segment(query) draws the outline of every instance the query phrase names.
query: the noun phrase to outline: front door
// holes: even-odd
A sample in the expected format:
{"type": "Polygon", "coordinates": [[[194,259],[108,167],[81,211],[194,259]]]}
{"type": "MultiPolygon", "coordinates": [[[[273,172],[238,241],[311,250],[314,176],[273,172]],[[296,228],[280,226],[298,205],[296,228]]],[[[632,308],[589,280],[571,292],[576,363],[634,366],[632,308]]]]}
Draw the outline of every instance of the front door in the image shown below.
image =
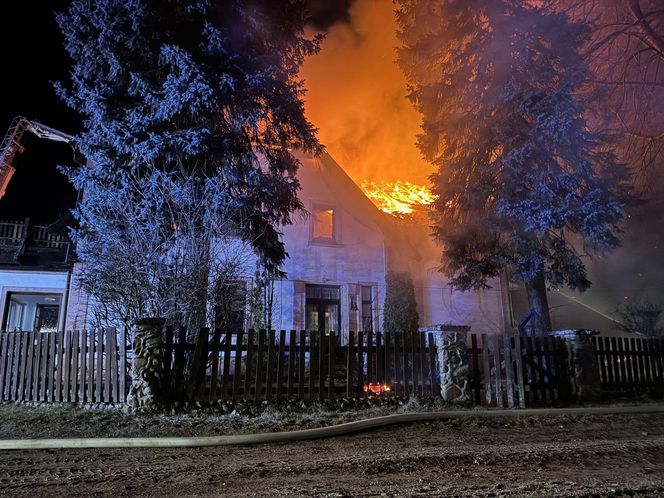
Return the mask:
{"type": "Polygon", "coordinates": [[[334,332],[338,337],[340,329],[340,286],[306,285],[306,309],[305,324],[306,330],[312,330],[327,334],[334,332]]]}

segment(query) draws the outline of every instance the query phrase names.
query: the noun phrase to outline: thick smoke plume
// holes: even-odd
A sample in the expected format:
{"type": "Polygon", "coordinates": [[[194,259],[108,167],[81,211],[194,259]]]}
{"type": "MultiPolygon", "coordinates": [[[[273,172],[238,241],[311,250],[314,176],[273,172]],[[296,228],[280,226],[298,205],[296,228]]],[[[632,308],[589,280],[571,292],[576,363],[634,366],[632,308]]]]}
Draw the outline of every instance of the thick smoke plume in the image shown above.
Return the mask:
{"type": "Polygon", "coordinates": [[[390,181],[405,180],[419,184],[427,184],[432,167],[422,160],[414,142],[419,131],[420,116],[406,99],[406,80],[394,61],[396,57],[395,49],[398,45],[392,2],[385,0],[357,0],[349,7],[347,23],[342,15],[327,31],[327,37],[319,54],[308,59],[302,71],[308,90],[306,108],[309,119],[319,128],[319,138],[331,154],[359,185],[364,181],[390,181]]]}

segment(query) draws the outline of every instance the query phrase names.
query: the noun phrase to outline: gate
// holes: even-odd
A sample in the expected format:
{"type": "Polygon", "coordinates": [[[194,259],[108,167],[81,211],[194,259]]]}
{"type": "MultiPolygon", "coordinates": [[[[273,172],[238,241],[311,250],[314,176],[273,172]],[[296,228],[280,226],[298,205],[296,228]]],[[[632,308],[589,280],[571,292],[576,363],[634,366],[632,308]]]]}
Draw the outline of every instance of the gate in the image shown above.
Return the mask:
{"type": "Polygon", "coordinates": [[[512,334],[499,335],[471,334],[471,346],[468,350],[473,398],[476,405],[513,408],[518,407],[522,408],[547,404],[565,403],[569,401],[574,391],[572,379],[573,365],[564,339],[557,337],[549,337],[535,338],[512,334]]]}

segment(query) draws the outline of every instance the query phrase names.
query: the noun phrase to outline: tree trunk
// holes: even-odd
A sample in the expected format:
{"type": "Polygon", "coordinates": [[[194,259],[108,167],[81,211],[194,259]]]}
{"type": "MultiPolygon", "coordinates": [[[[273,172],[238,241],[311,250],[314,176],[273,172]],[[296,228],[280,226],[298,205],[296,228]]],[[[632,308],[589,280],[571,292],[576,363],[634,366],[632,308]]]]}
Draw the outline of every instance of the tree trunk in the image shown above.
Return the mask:
{"type": "Polygon", "coordinates": [[[550,332],[552,328],[549,310],[544,274],[540,273],[533,279],[525,282],[532,313],[530,321],[534,335],[541,335],[550,332]]]}

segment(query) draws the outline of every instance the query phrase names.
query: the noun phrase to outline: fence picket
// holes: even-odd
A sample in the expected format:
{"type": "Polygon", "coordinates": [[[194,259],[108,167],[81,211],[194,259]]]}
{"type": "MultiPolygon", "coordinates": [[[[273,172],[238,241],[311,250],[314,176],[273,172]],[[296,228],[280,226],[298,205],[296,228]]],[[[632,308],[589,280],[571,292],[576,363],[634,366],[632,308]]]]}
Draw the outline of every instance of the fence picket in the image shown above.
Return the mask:
{"type": "Polygon", "coordinates": [[[266,331],[262,329],[258,330],[258,347],[256,359],[257,366],[256,367],[256,378],[255,399],[257,400],[262,399],[262,389],[264,372],[263,365],[263,360],[265,343],[265,339],[266,331]]]}
{"type": "Polygon", "coordinates": [[[618,376],[614,376],[614,373],[618,374],[615,368],[616,364],[617,365],[616,361],[615,350],[615,344],[609,337],[604,338],[604,342],[606,354],[606,358],[608,361],[607,369],[608,379],[608,385],[609,389],[613,389],[615,385],[615,380],[618,376]]]}
{"type": "Polygon", "coordinates": [[[6,399],[4,394],[6,382],[5,379],[5,375],[7,368],[7,350],[9,339],[10,333],[5,332],[0,334],[0,396],[0,400],[6,399]]]}
{"type": "Polygon", "coordinates": [[[225,339],[223,351],[223,363],[222,380],[221,399],[224,400],[228,399],[229,387],[231,373],[230,370],[230,363],[231,353],[232,337],[233,335],[231,331],[227,331],[225,334],[225,339]]]}
{"type": "Polygon", "coordinates": [[[606,356],[606,351],[604,347],[604,342],[602,338],[594,336],[592,339],[598,358],[598,363],[600,370],[600,379],[601,385],[607,386],[608,381],[607,373],[606,356]]]}
{"type": "Polygon", "coordinates": [[[35,331],[26,334],[28,343],[26,363],[25,380],[24,392],[23,395],[25,400],[30,400],[32,392],[31,390],[32,386],[33,358],[34,356],[35,334],[35,331]]]}
{"type": "Polygon", "coordinates": [[[298,391],[300,400],[305,398],[305,378],[306,356],[306,335],[305,331],[301,330],[299,332],[299,359],[298,382],[299,387],[298,391]]]}
{"type": "Polygon", "coordinates": [[[319,397],[322,401],[325,397],[325,377],[326,373],[325,364],[325,356],[326,344],[325,337],[324,333],[319,332],[318,335],[318,358],[317,362],[318,366],[318,389],[319,397]]]}
{"type": "Polygon", "coordinates": [[[25,378],[26,374],[26,366],[28,358],[28,340],[30,333],[22,334],[22,344],[19,356],[19,364],[20,368],[19,373],[19,379],[17,395],[17,400],[22,401],[24,398],[25,378]]]}
{"type": "Polygon", "coordinates": [[[266,400],[271,402],[273,390],[274,376],[274,371],[275,337],[275,333],[274,329],[269,331],[268,352],[267,350],[268,358],[267,372],[266,393],[266,400]]]}
{"type": "Polygon", "coordinates": [[[647,339],[643,339],[644,367],[645,377],[645,381],[647,385],[652,387],[653,383],[653,378],[652,374],[651,361],[652,356],[651,351],[651,340],[647,339]]]}
{"type": "Polygon", "coordinates": [[[295,330],[291,330],[289,334],[288,355],[288,372],[287,395],[287,399],[292,399],[294,394],[295,372],[295,368],[297,356],[296,351],[296,334],[295,330]]]}
{"type": "Polygon", "coordinates": [[[277,401],[281,399],[282,395],[283,384],[285,355],[285,346],[286,330],[280,330],[279,337],[278,351],[277,374],[276,399],[277,401]]]}
{"type": "Polygon", "coordinates": [[[508,333],[503,336],[505,371],[505,377],[507,401],[507,405],[510,409],[515,407],[514,386],[513,380],[514,376],[513,373],[512,350],[511,342],[513,338],[508,333]]]}
{"type": "Polygon", "coordinates": [[[624,356],[624,361],[626,373],[626,386],[628,390],[632,390],[634,387],[633,368],[632,353],[631,355],[632,349],[631,345],[632,339],[628,338],[623,338],[624,356]]]}
{"type": "Polygon", "coordinates": [[[419,341],[417,339],[417,334],[411,334],[409,344],[411,346],[412,372],[412,378],[413,396],[418,394],[420,375],[419,360],[419,353],[418,349],[419,345],[419,341]]]}
{"type": "Polygon", "coordinates": [[[52,331],[49,335],[49,344],[48,367],[47,369],[48,373],[47,401],[51,402],[55,399],[54,386],[54,380],[56,369],[56,343],[57,333],[52,331]]]}
{"type": "Polygon", "coordinates": [[[6,399],[11,400],[16,399],[15,394],[15,389],[17,378],[18,367],[17,362],[18,353],[17,348],[20,348],[20,336],[16,333],[12,333],[10,337],[10,342],[8,350],[8,359],[6,387],[6,399]]]}
{"type": "MultiPolygon", "coordinates": [[[[543,370],[551,372],[552,361],[551,363],[550,347],[550,337],[542,336],[541,341],[542,350],[540,366],[541,366],[543,370]]],[[[553,389],[553,380],[550,374],[546,374],[542,371],[541,381],[542,379],[543,395],[545,402],[550,403],[555,399],[553,389]]]]}
{"type": "Polygon", "coordinates": [[[252,381],[253,364],[254,342],[255,331],[253,329],[249,329],[247,343],[247,358],[245,368],[245,376],[244,395],[244,399],[252,399],[251,393],[252,381]]]}
{"type": "Polygon", "coordinates": [[[318,351],[316,341],[317,337],[317,333],[313,331],[309,331],[309,386],[308,399],[314,399],[315,395],[314,393],[315,389],[316,369],[316,364],[318,356],[318,351]]]}
{"type": "Polygon", "coordinates": [[[420,370],[422,389],[422,395],[431,394],[431,390],[427,390],[427,369],[426,352],[425,333],[419,333],[417,334],[419,345],[418,343],[420,356],[419,357],[420,370]]]}
{"type": "Polygon", "coordinates": [[[328,360],[328,399],[335,399],[335,379],[336,357],[336,338],[335,334],[332,330],[329,335],[327,354],[328,360]]]}
{"type": "Polygon", "coordinates": [[[174,356],[175,362],[175,386],[181,386],[185,385],[185,348],[187,331],[186,328],[182,326],[178,328],[178,348],[177,348],[174,356]]]}
{"type": "Polygon", "coordinates": [[[384,375],[384,379],[385,385],[387,385],[389,389],[392,389],[391,382],[391,378],[392,352],[392,347],[391,334],[387,332],[384,335],[384,363],[383,367],[384,375]]]}
{"type": "Polygon", "coordinates": [[[82,329],[80,336],[80,377],[79,390],[78,397],[80,402],[85,402],[86,398],[87,362],[87,341],[88,341],[86,329],[82,329]]]}
{"type": "Polygon", "coordinates": [[[401,382],[402,374],[401,376],[403,362],[403,358],[402,351],[399,344],[401,340],[401,335],[395,332],[394,339],[394,377],[395,393],[398,397],[402,392],[402,387],[401,382]]]}
{"type": "Polygon", "coordinates": [[[524,379],[523,351],[522,344],[522,338],[519,334],[514,336],[515,346],[515,367],[517,382],[518,404],[521,409],[526,407],[524,379]]]}
{"type": "Polygon", "coordinates": [[[235,361],[234,366],[233,391],[232,396],[233,401],[236,401],[240,399],[240,384],[242,361],[243,339],[243,330],[238,330],[236,337],[236,344],[234,358],[235,361]]]}
{"type": "Polygon", "coordinates": [[[353,366],[355,335],[353,331],[349,331],[346,364],[346,397],[349,398],[352,396],[353,390],[353,366]]]}
{"type": "Polygon", "coordinates": [[[79,348],[80,334],[80,330],[73,330],[70,341],[71,347],[71,362],[70,382],[71,384],[70,399],[73,403],[77,401],[78,389],[79,367],[79,356],[80,352],[79,348]]]}
{"type": "Polygon", "coordinates": [[[374,347],[373,332],[369,331],[367,334],[367,375],[366,384],[371,383],[375,381],[374,372],[374,347]]]}
{"type": "Polygon", "coordinates": [[[410,392],[410,377],[411,371],[409,363],[409,351],[411,348],[406,336],[402,335],[402,346],[401,350],[403,359],[403,396],[409,396],[410,392]]]}
{"type": "Polygon", "coordinates": [[[118,361],[117,338],[117,329],[112,327],[109,331],[109,354],[111,358],[111,368],[110,373],[111,391],[112,397],[115,403],[120,402],[118,377],[119,377],[118,361]]]}
{"type": "Polygon", "coordinates": [[[503,408],[503,396],[502,375],[502,371],[500,349],[500,344],[498,334],[493,334],[492,339],[493,358],[494,362],[495,376],[495,383],[496,401],[499,408],[503,408]]]}
{"type": "Polygon", "coordinates": [[[34,365],[32,373],[33,380],[32,391],[32,399],[36,401],[40,399],[40,379],[42,370],[41,366],[43,345],[45,332],[40,332],[35,335],[34,361],[34,365]]]}
{"type": "MultiPolygon", "coordinates": [[[[211,352],[211,365],[210,388],[209,396],[208,397],[209,401],[213,402],[218,399],[219,370],[221,359],[220,352],[221,354],[221,347],[222,333],[221,329],[216,329],[212,335],[212,343],[210,348],[211,352]]],[[[221,398],[223,399],[224,388],[222,383],[222,394],[221,398]]],[[[222,376],[223,374],[223,366],[222,368],[222,376]]]]}
{"type": "Polygon", "coordinates": [[[358,397],[361,397],[366,394],[363,389],[364,385],[364,356],[363,352],[364,346],[364,335],[362,331],[358,332],[357,355],[357,362],[358,384],[357,389],[358,397]]]}
{"type": "Polygon", "coordinates": [[[481,334],[482,352],[484,379],[485,400],[487,405],[492,405],[492,386],[493,378],[491,374],[490,364],[489,347],[488,338],[486,334],[481,334]]]}
{"type": "MultiPolygon", "coordinates": [[[[431,392],[433,397],[440,392],[439,386],[437,381],[438,377],[436,370],[436,350],[434,334],[429,331],[428,336],[429,352],[430,372],[431,392]]],[[[478,393],[479,395],[479,388],[478,393]]]]}
{"type": "Polygon", "coordinates": [[[637,357],[638,373],[638,383],[642,386],[646,384],[645,372],[644,355],[643,345],[644,341],[641,337],[635,340],[635,349],[637,357]]]}

